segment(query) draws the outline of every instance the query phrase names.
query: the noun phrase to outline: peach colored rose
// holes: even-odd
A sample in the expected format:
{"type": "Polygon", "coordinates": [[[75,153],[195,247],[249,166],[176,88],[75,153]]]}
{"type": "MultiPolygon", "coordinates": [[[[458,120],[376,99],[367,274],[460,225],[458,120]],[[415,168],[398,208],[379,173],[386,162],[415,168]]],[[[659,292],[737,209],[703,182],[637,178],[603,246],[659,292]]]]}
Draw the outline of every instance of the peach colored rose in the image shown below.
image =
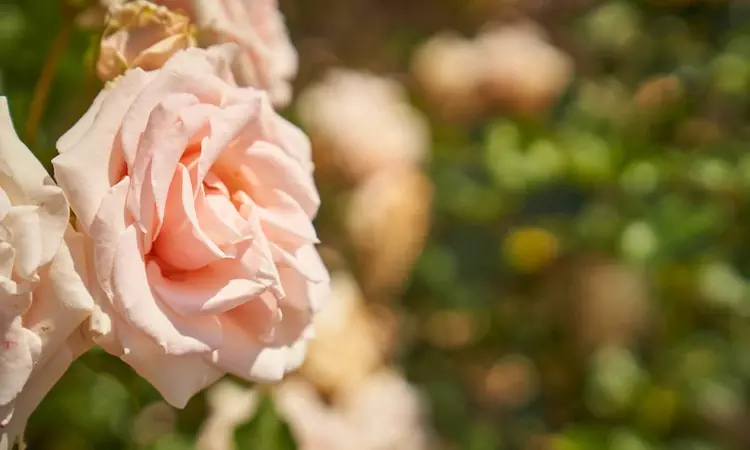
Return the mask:
{"type": "Polygon", "coordinates": [[[112,322],[113,332],[98,341],[106,350],[121,357],[161,392],[168,403],[181,408],[192,395],[228,372],[248,379],[277,380],[302,363],[307,339],[311,336],[310,320],[327,294],[328,275],[315,247],[317,236],[311,222],[320,203],[313,179],[309,143],[302,132],[275,113],[265,92],[252,88],[239,88],[230,81],[228,54],[237,49],[231,44],[205,50],[192,48],[176,53],[163,68],[155,71],[132,70],[98,96],[88,113],[57,142],[60,155],[53,160],[57,179],[67,195],[92,251],[90,291],[112,322]]]}
{"type": "Polygon", "coordinates": [[[330,160],[352,179],[358,180],[386,168],[418,165],[427,157],[430,141],[428,123],[422,115],[408,103],[407,93],[401,85],[392,80],[370,74],[338,69],[330,72],[324,80],[310,87],[300,95],[298,106],[300,117],[316,145],[316,151],[330,153],[331,157],[323,158],[330,160]]]}
{"type": "Polygon", "coordinates": [[[94,310],[94,303],[76,269],[73,252],[77,251],[76,235],[68,226],[69,212],[68,205],[61,189],[57,187],[41,165],[15,134],[5,97],[0,97],[0,256],[0,396],[0,450],[10,449],[21,434],[31,413],[75,358],[88,347],[79,329],[94,310]]]}
{"type": "Polygon", "coordinates": [[[298,70],[298,55],[290,40],[283,16],[279,9],[278,0],[156,0],[155,2],[176,10],[187,12],[199,28],[199,43],[203,46],[225,43],[237,43],[241,50],[234,67],[237,81],[243,85],[254,86],[268,91],[273,103],[278,107],[286,106],[292,98],[291,82],[298,70]]]}
{"type": "Polygon", "coordinates": [[[131,3],[113,5],[110,10],[106,29],[102,37],[97,65],[97,75],[104,81],[109,81],[124,73],[129,68],[139,67],[145,70],[159,69],[176,51],[196,45],[188,17],[144,0],[138,0],[131,3]]]}

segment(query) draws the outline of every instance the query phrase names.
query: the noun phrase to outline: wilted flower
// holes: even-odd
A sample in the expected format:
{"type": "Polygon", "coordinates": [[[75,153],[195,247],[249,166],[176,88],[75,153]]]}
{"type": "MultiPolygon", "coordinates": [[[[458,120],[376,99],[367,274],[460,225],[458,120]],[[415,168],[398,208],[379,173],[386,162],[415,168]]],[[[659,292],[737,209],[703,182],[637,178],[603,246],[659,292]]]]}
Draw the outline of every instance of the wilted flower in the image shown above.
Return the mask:
{"type": "Polygon", "coordinates": [[[159,69],[176,51],[196,45],[192,28],[188,17],[144,0],[138,0],[132,3],[115,4],[111,7],[106,29],[102,38],[97,66],[97,74],[104,81],[112,80],[131,68],[139,67],[145,70],[159,69]]]}
{"type": "Polygon", "coordinates": [[[346,214],[345,225],[348,234],[358,254],[367,294],[400,287],[408,276],[411,268],[422,250],[430,225],[433,190],[431,183],[425,175],[406,166],[405,168],[380,172],[356,188],[350,200],[346,214]]]}
{"type": "Polygon", "coordinates": [[[316,150],[326,154],[323,159],[332,161],[341,171],[354,180],[358,180],[384,169],[417,166],[426,158],[429,147],[429,127],[423,116],[409,104],[407,95],[403,87],[394,81],[369,74],[338,69],[330,72],[324,80],[310,87],[300,95],[298,105],[300,117],[311,136],[316,150]]]}

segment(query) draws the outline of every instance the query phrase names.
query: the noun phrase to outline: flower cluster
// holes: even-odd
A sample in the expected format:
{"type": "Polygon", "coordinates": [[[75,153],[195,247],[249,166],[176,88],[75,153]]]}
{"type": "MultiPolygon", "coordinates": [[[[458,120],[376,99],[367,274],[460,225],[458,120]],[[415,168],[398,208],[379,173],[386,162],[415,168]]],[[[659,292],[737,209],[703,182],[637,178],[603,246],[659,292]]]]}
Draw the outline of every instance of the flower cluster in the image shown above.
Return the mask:
{"type": "Polygon", "coordinates": [[[313,337],[312,320],[328,295],[329,275],[316,250],[318,239],[312,223],[320,203],[314,180],[310,145],[305,134],[278,114],[274,108],[288,102],[297,60],[275,0],[156,1],[139,1],[110,3],[108,23],[102,38],[96,73],[107,83],[80,120],[56,142],[59,154],[53,161],[55,183],[14,132],[5,98],[0,101],[0,354],[0,450],[11,448],[19,439],[30,413],[77,356],[96,345],[119,357],[155,386],[170,405],[183,408],[192,396],[227,373],[250,380],[277,381],[302,363],[308,341],[313,337]]]}

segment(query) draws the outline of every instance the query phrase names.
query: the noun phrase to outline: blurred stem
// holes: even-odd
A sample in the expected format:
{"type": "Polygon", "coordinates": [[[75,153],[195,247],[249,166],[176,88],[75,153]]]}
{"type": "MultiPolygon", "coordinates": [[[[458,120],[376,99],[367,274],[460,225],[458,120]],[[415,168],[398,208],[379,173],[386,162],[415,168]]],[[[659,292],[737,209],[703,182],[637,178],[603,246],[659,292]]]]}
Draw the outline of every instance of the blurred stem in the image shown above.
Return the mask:
{"type": "Polygon", "coordinates": [[[53,42],[52,47],[45,61],[39,78],[35,87],[29,114],[26,124],[26,129],[27,145],[32,148],[35,142],[40,122],[43,115],[47,100],[56,72],[58,65],[68,46],[74,25],[74,20],[71,14],[67,14],[69,9],[62,1],[60,7],[62,11],[62,24],[53,42]]]}
{"type": "Polygon", "coordinates": [[[20,450],[27,450],[27,446],[25,440],[25,433],[23,432],[22,431],[18,439],[17,445],[17,449],[20,450]]]}

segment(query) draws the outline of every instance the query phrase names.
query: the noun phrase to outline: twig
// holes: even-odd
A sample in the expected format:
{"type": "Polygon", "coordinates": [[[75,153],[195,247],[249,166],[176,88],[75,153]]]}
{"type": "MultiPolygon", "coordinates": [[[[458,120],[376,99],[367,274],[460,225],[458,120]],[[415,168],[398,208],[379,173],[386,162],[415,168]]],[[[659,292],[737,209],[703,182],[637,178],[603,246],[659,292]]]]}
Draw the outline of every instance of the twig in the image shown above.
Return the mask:
{"type": "Polygon", "coordinates": [[[46,105],[46,101],[50,91],[56,72],[59,62],[67,49],[74,25],[74,20],[65,13],[67,9],[65,5],[60,5],[63,10],[62,18],[63,22],[52,45],[52,47],[45,61],[39,78],[35,87],[29,114],[26,124],[26,130],[27,144],[30,148],[34,146],[38,128],[46,105]]]}

